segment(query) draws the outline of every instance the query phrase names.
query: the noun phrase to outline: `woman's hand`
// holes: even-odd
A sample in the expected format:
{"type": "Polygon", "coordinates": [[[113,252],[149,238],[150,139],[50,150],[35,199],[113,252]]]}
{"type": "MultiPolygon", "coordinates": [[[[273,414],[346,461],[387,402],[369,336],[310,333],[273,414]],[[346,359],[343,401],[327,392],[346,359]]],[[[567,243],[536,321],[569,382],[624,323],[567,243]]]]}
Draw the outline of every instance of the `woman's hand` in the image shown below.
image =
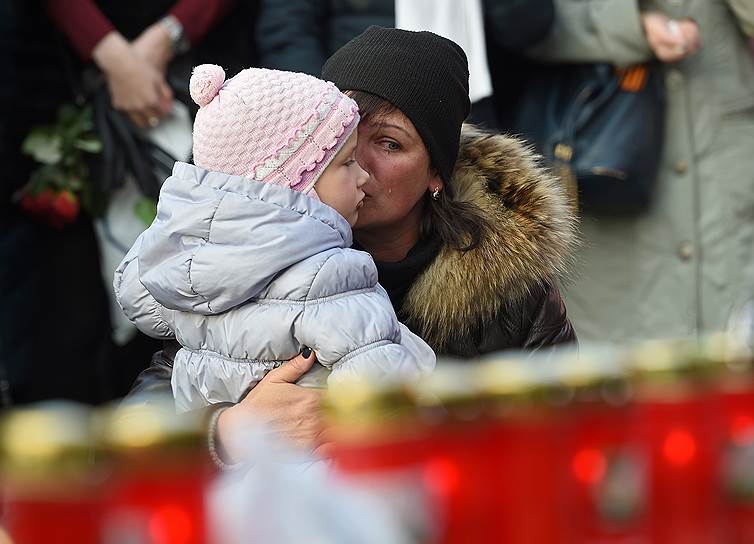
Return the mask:
{"type": "Polygon", "coordinates": [[[148,62],[164,76],[166,72],[167,66],[172,59],[173,53],[171,41],[168,32],[163,25],[159,23],[155,23],[145,29],[132,43],[133,51],[140,57],[148,62]]]}
{"type": "Polygon", "coordinates": [[[689,19],[674,20],[659,12],[642,12],[641,17],[642,25],[647,41],[658,59],[663,62],[677,62],[694,55],[702,46],[698,25],[693,21],[689,19]]]}
{"type": "Polygon", "coordinates": [[[238,462],[242,453],[235,450],[229,437],[234,428],[240,428],[237,422],[242,422],[251,418],[266,424],[285,439],[288,443],[300,448],[312,451],[321,446],[323,427],[320,406],[322,391],[299,386],[294,383],[310,369],[317,357],[312,352],[307,359],[300,355],[268,373],[248,394],[240,403],[224,411],[218,418],[215,440],[224,461],[230,464],[238,462]]]}
{"type": "Polygon", "coordinates": [[[133,122],[140,127],[155,126],[161,118],[168,114],[172,108],[172,93],[162,73],[149,62],[136,53],[135,49],[118,32],[111,32],[97,44],[92,53],[94,59],[105,75],[113,107],[127,113],[133,122]]]}

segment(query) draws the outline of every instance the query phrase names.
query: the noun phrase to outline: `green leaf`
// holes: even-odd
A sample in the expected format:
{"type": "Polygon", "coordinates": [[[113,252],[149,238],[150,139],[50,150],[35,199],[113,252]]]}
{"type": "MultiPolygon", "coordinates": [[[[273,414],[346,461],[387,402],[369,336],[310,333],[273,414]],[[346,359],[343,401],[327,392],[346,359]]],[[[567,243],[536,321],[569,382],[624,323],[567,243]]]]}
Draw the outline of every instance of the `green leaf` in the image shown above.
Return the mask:
{"type": "Polygon", "coordinates": [[[102,148],[102,144],[99,140],[92,138],[88,139],[79,139],[75,141],[74,146],[79,149],[86,152],[95,154],[101,152],[102,148]]]}
{"type": "Polygon", "coordinates": [[[22,151],[26,154],[31,156],[37,161],[44,164],[56,164],[63,158],[62,147],[62,140],[60,136],[48,127],[40,127],[33,130],[24,140],[22,144],[22,151]]]}
{"type": "Polygon", "coordinates": [[[62,188],[66,187],[64,174],[57,165],[44,165],[32,171],[30,178],[30,184],[34,192],[38,192],[49,187],[62,188]]]}
{"type": "Polygon", "coordinates": [[[82,131],[88,131],[94,129],[93,116],[93,111],[91,106],[87,106],[83,107],[79,119],[79,125],[82,131]]]}
{"type": "Polygon", "coordinates": [[[134,213],[146,226],[150,225],[156,216],[157,212],[157,202],[153,199],[144,197],[137,201],[134,207],[134,213]]]}
{"type": "Polygon", "coordinates": [[[71,104],[64,104],[59,108],[58,113],[58,124],[62,126],[71,126],[79,124],[78,121],[80,114],[80,112],[78,108],[71,104]]]}
{"type": "Polygon", "coordinates": [[[84,185],[81,179],[69,176],[66,180],[67,182],[67,188],[74,192],[81,191],[84,185]]]}

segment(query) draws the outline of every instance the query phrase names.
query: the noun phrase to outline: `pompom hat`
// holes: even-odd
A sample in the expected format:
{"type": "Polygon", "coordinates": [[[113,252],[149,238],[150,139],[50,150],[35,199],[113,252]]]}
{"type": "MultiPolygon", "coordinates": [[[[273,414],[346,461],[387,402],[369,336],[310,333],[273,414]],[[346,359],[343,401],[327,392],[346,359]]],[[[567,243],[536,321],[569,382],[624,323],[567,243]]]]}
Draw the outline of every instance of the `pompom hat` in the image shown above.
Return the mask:
{"type": "Polygon", "coordinates": [[[193,128],[193,160],[196,165],[207,170],[247,177],[259,182],[276,184],[309,194],[320,175],[353,132],[359,121],[358,107],[354,101],[339,91],[335,85],[305,74],[257,68],[244,69],[226,82],[224,69],[216,65],[205,64],[195,67],[190,80],[190,95],[199,106],[193,128]]]}

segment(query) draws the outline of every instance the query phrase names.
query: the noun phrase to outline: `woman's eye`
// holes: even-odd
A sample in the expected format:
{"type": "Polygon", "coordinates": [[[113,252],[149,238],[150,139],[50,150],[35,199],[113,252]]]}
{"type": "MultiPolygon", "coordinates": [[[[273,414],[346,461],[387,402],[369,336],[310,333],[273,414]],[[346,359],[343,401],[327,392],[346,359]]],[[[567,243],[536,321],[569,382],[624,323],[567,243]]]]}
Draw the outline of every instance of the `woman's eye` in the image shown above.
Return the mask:
{"type": "Polygon", "coordinates": [[[401,149],[401,147],[398,143],[391,140],[384,140],[381,142],[381,146],[388,151],[396,151],[401,149]]]}

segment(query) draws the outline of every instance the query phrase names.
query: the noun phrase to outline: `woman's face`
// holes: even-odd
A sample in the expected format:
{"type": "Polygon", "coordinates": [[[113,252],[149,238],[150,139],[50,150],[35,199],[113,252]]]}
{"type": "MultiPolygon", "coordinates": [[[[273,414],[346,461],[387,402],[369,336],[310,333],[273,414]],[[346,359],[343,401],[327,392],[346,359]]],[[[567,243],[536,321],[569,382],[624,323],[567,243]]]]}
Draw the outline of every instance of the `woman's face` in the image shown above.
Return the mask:
{"type": "Polygon", "coordinates": [[[386,114],[377,114],[360,122],[358,129],[359,134],[356,157],[360,164],[370,175],[363,189],[365,196],[355,229],[366,230],[394,227],[400,224],[423,202],[422,198],[427,191],[444,187],[441,178],[431,171],[429,153],[413,124],[401,111],[395,110],[386,114]]]}

